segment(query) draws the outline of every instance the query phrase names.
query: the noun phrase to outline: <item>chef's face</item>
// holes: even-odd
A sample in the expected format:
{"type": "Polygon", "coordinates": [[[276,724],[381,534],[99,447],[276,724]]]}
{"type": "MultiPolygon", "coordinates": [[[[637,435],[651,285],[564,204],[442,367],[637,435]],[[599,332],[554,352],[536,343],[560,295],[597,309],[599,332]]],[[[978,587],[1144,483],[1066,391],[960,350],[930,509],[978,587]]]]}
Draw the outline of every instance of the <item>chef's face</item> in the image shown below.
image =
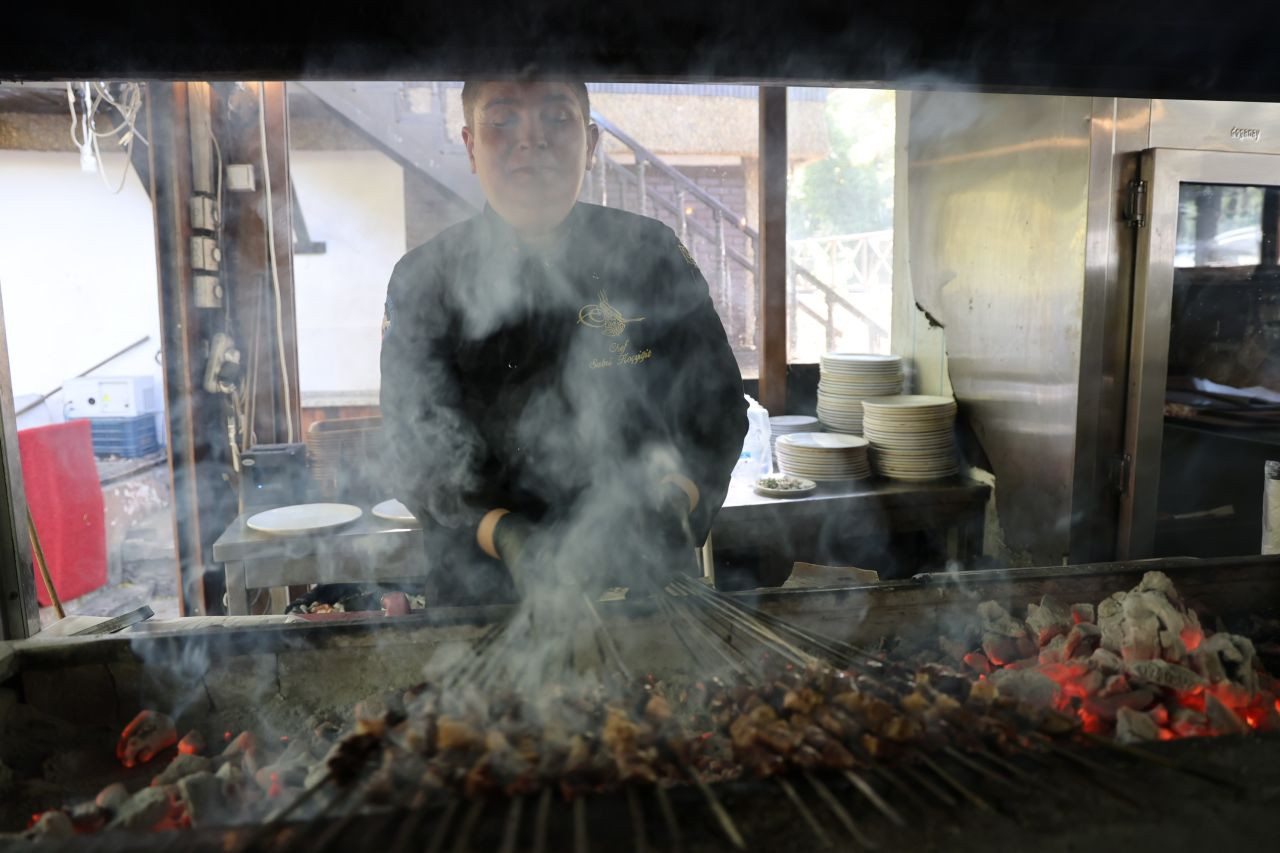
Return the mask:
{"type": "Polygon", "coordinates": [[[572,89],[564,83],[548,82],[485,82],[475,100],[474,110],[462,132],[473,172],[478,178],[487,200],[497,213],[523,236],[536,237],[547,234],[565,219],[578,197],[586,170],[590,167],[599,133],[597,126],[590,123],[572,89]]]}

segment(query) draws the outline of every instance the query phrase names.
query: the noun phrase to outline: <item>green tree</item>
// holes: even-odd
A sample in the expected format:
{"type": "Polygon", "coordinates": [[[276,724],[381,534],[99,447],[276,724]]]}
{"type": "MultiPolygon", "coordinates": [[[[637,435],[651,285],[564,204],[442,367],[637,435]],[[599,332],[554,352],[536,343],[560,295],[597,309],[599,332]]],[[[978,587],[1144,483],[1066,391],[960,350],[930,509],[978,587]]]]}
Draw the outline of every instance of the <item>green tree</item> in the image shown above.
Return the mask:
{"type": "Polygon", "coordinates": [[[789,186],[788,232],[792,239],[879,230],[892,227],[894,165],[895,95],[891,90],[829,89],[825,112],[830,149],[826,158],[799,167],[792,173],[789,186]]]}

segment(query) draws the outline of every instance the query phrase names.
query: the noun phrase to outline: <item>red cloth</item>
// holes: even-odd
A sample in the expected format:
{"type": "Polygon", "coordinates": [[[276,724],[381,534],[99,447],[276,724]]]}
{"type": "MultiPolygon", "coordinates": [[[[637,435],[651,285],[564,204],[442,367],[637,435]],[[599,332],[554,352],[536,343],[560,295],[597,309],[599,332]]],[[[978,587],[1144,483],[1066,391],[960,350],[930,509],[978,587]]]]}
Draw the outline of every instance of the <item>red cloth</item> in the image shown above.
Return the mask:
{"type": "MultiPolygon", "coordinates": [[[[17,435],[21,457],[26,496],[56,591],[64,603],[103,586],[107,579],[107,569],[104,502],[93,452],[91,425],[87,419],[20,430],[17,435]]],[[[37,570],[33,565],[38,602],[44,607],[52,604],[37,570]]]]}

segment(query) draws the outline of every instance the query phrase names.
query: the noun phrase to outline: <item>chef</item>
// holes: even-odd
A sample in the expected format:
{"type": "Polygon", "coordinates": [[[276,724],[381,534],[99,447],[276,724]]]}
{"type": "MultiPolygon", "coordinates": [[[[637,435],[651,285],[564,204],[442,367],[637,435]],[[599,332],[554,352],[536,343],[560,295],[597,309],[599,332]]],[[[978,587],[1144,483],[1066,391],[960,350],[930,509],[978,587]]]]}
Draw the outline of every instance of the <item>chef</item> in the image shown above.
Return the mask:
{"type": "Polygon", "coordinates": [[[590,587],[629,584],[689,566],[723,499],[748,426],[740,373],[700,269],[670,229],[656,220],[577,200],[599,140],[584,83],[548,79],[466,82],[462,95],[467,156],[488,202],[482,212],[408,253],[393,269],[383,321],[381,404],[392,480],[398,497],[423,522],[429,565],[429,599],[438,604],[501,600],[548,580],[590,587]]]}

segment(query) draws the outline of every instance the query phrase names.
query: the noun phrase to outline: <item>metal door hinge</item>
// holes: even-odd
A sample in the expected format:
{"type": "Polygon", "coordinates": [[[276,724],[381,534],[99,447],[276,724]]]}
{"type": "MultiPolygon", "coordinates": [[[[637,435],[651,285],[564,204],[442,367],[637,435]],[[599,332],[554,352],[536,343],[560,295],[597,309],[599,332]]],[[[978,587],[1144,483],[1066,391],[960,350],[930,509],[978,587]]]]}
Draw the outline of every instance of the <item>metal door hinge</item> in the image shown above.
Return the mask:
{"type": "Polygon", "coordinates": [[[1138,179],[1130,182],[1125,200],[1124,218],[1129,224],[1136,228],[1146,227],[1147,181],[1138,179]]]}
{"type": "Polygon", "coordinates": [[[1122,453],[1112,457],[1110,476],[1113,489],[1117,492],[1122,494],[1127,491],[1132,460],[1131,454],[1122,453]]]}

